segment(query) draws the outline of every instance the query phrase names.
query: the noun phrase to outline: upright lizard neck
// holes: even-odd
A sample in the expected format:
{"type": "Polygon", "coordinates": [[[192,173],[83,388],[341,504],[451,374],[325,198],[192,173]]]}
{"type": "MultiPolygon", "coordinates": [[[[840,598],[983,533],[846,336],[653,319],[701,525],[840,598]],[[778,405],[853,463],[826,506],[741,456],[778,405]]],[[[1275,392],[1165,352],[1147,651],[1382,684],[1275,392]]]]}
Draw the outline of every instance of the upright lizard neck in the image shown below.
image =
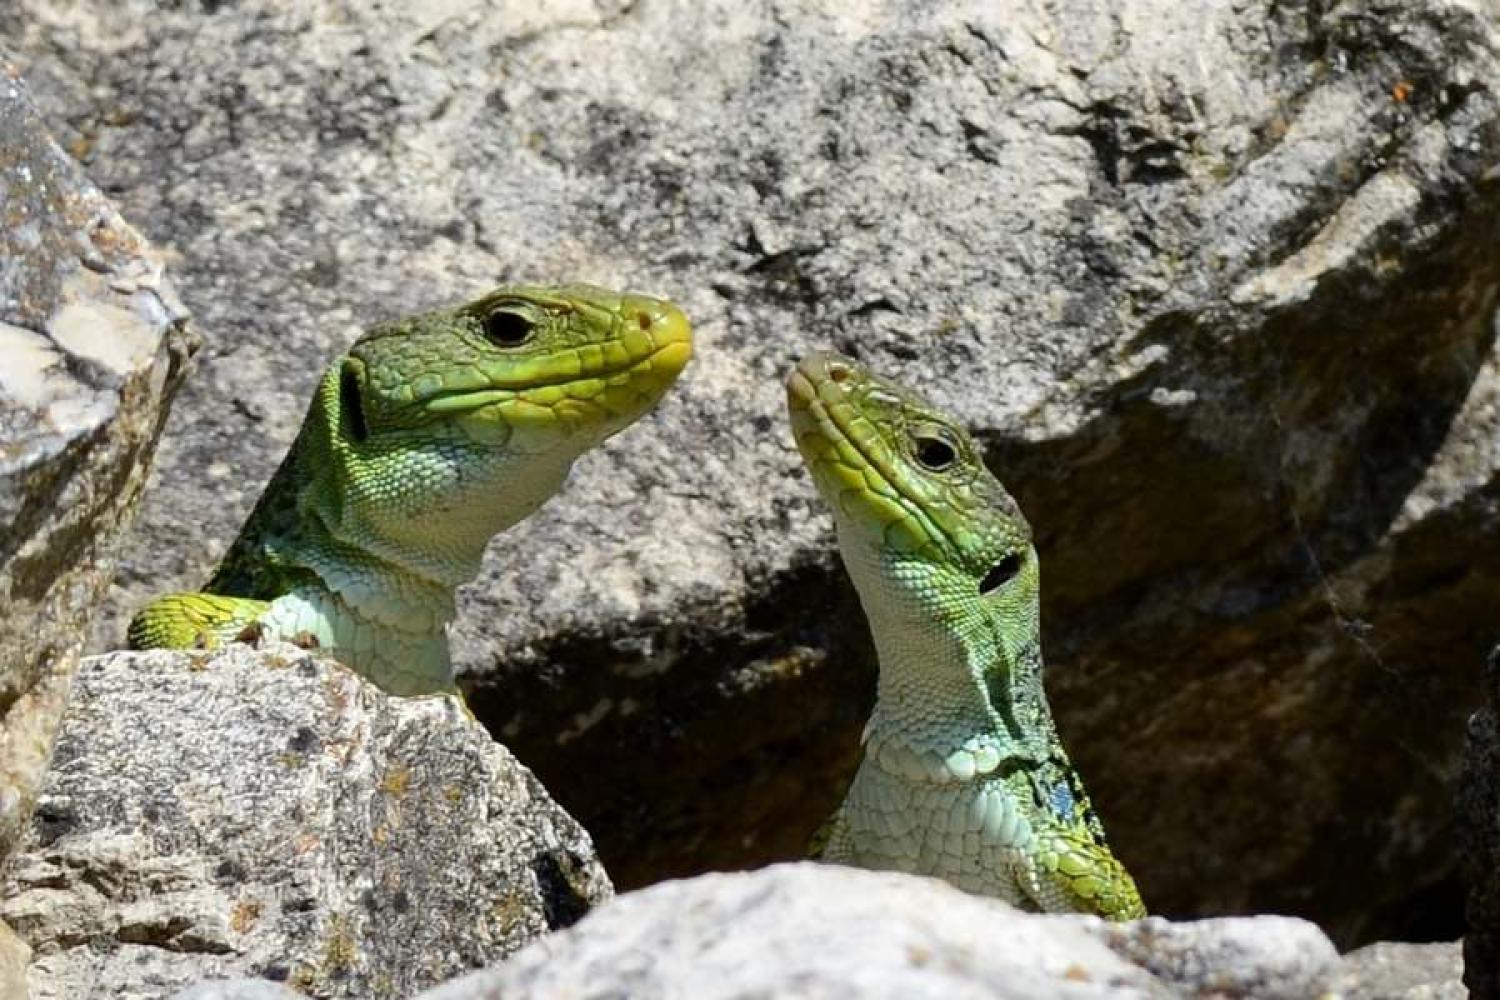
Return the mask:
{"type": "Polygon", "coordinates": [[[897,744],[923,761],[923,770],[936,774],[932,761],[941,760],[960,781],[968,772],[968,758],[974,758],[978,774],[988,773],[1000,762],[1035,765],[1060,747],[1042,689],[1042,658],[1034,621],[1029,629],[1009,628],[977,598],[961,609],[942,595],[930,605],[886,596],[902,593],[888,584],[889,579],[912,571],[883,557],[866,564],[850,559],[846,551],[846,562],[859,590],[879,659],[878,699],[865,733],[870,752],[877,760],[896,759],[909,763],[897,744]]]}
{"type": "MultiPolygon", "coordinates": [[[[899,742],[920,755],[944,758],[983,751],[980,761],[996,756],[1001,761],[1036,763],[1047,757],[1058,743],[1042,691],[1040,649],[1035,643],[1025,648],[1014,664],[991,638],[986,622],[966,630],[909,616],[869,614],[879,662],[876,704],[867,731],[873,750],[878,743],[899,742]]],[[[981,763],[979,773],[991,770],[981,763]]]]}
{"type": "MultiPolygon", "coordinates": [[[[373,477],[357,466],[368,458],[349,446],[348,428],[341,425],[339,368],[336,364],[324,377],[295,443],[208,588],[214,592],[271,600],[298,589],[322,586],[363,618],[406,633],[419,634],[439,630],[454,614],[453,588],[474,578],[490,538],[527,516],[560,488],[571,462],[565,455],[548,462],[453,434],[444,446],[407,450],[401,477],[373,477]],[[366,502],[365,492],[382,491],[380,503],[366,502]]],[[[403,448],[400,439],[389,442],[389,452],[403,448]]]]}

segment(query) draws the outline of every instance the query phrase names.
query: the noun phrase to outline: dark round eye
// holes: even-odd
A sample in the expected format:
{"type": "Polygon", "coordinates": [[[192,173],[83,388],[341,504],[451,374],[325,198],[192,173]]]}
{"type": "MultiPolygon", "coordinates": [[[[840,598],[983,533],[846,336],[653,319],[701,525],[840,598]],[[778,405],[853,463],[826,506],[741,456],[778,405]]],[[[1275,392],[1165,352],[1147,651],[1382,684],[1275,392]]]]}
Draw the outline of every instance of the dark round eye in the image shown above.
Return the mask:
{"type": "Polygon", "coordinates": [[[1005,556],[988,571],[979,583],[979,593],[986,596],[1016,576],[1022,566],[1022,559],[1019,554],[1013,553],[1005,556]]]}
{"type": "Polygon", "coordinates": [[[922,466],[932,471],[942,471],[953,464],[957,456],[953,446],[939,437],[918,437],[916,441],[915,457],[922,466]]]}
{"type": "Polygon", "coordinates": [[[492,343],[501,347],[515,347],[526,343],[531,337],[534,327],[530,320],[517,313],[500,310],[486,315],[482,322],[485,336],[492,343]]]}

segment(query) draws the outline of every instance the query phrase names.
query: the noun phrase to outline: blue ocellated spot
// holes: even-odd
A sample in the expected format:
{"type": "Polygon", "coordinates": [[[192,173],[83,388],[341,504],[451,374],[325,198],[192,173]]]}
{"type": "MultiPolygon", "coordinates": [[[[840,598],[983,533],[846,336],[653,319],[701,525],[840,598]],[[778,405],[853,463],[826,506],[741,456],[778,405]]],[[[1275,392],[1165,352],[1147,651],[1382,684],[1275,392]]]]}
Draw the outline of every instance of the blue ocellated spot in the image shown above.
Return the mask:
{"type": "Polygon", "coordinates": [[[1075,800],[1072,789],[1066,781],[1061,781],[1051,787],[1049,805],[1059,818],[1066,820],[1071,820],[1074,814],[1075,800]]]}

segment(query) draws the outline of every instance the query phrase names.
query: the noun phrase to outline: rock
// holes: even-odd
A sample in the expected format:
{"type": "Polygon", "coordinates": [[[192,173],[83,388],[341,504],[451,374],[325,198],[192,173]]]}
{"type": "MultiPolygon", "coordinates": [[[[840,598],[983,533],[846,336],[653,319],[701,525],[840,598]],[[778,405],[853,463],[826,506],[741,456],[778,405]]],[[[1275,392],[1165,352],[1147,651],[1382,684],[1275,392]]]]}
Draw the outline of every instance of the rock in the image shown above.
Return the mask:
{"type": "Polygon", "coordinates": [[[1379,942],[1344,955],[1333,991],[1342,1000],[1463,1000],[1470,995],[1465,989],[1463,979],[1464,964],[1461,946],[1458,942],[1416,944],[1397,942],[1379,942]]]}
{"type": "Polygon", "coordinates": [[[1325,934],[1304,920],[1275,916],[1257,916],[1245,918],[1223,918],[1177,923],[1155,917],[1122,925],[1090,924],[1115,953],[1152,973],[1186,995],[1201,997],[1285,998],[1296,1000],[1320,995],[1337,956],[1325,934]]]}
{"type": "Polygon", "coordinates": [[[263,980],[236,979],[208,981],[194,985],[173,995],[172,1000],[300,1000],[304,995],[277,984],[263,980]]]}
{"type": "Polygon", "coordinates": [[[32,1000],[158,997],[207,977],[250,976],[282,982],[317,997],[398,998],[507,955],[541,933],[571,924],[612,891],[585,832],[554,804],[534,777],[486,734],[455,698],[392,699],[338,665],[282,644],[259,650],[237,644],[218,654],[197,652],[119,653],[85,660],[59,738],[53,767],[26,836],[0,882],[0,913],[33,949],[32,1000]]]}
{"type": "Polygon", "coordinates": [[[1120,930],[1091,917],[1026,915],[999,901],[968,895],[932,879],[801,863],[744,874],[702,876],[625,894],[564,933],[545,938],[500,965],[424,993],[418,1000],[498,1000],[502,997],[598,996],[727,998],[776,996],[873,998],[1034,998],[1238,996],[1303,1000],[1322,991],[1338,960],[1331,944],[1315,926],[1286,918],[1225,919],[1181,926],[1155,919],[1120,930]]]}
{"type": "Polygon", "coordinates": [[[1341,943],[1459,932],[1448,804],[1463,717],[1479,700],[1474,664],[1500,597],[1500,363],[1495,356],[1500,50],[1491,5],[1480,0],[1318,3],[1058,0],[1026,5],[777,2],[370,5],[344,1],[157,6],[17,0],[0,12],[58,126],[152,233],[181,252],[185,298],[223,337],[169,427],[160,480],[121,578],[120,607],[204,578],[294,434],[320,367],[370,321],[461,297],[494,280],[586,278],[678,297],[700,331],[700,358],[659,412],[581,462],[562,497],[498,542],[455,632],[476,712],[591,830],[621,884],[796,855],[843,794],[874,685],[870,649],[822,510],[785,431],[780,377],[795,356],[820,345],[855,353],[970,422],[1039,534],[1052,691],[1061,728],[1112,836],[1154,911],[1178,915],[1274,910],[1318,918],[1341,943]]]}
{"type": "Polygon", "coordinates": [[[27,976],[27,967],[30,957],[30,950],[4,923],[0,923],[0,996],[14,1000],[24,1000],[28,997],[27,976]]]}
{"type": "MultiPolygon", "coordinates": [[[[188,357],[197,345],[157,255],[48,134],[16,70],[0,49],[0,861],[4,860],[29,814],[81,650],[87,617],[114,577],[116,536],[133,515],[155,444],[188,357]]],[[[0,996],[18,996],[25,953],[0,923],[0,996]]]]}
{"type": "Polygon", "coordinates": [[[1466,912],[1468,929],[1463,940],[1463,982],[1477,1000],[1500,998],[1500,728],[1497,724],[1497,709],[1500,705],[1500,647],[1491,652],[1484,673],[1487,704],[1470,718],[1463,767],[1456,803],[1458,843],[1457,847],[1467,887],[1466,912]]]}

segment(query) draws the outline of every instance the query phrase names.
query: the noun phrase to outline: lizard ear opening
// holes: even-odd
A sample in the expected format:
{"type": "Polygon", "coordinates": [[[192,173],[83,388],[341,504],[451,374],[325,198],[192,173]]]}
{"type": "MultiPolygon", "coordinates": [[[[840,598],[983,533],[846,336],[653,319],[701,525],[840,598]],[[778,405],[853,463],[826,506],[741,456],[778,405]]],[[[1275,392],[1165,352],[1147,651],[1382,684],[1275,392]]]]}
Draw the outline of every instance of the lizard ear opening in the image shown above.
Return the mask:
{"type": "Polygon", "coordinates": [[[340,373],[339,404],[342,423],[348,437],[358,443],[367,440],[369,433],[364,411],[358,361],[350,359],[344,362],[340,373]]]}
{"type": "Polygon", "coordinates": [[[1005,556],[990,569],[979,583],[979,590],[981,595],[987,595],[997,589],[1015,576],[1020,571],[1022,559],[1019,553],[1010,553],[1005,556]]]}

